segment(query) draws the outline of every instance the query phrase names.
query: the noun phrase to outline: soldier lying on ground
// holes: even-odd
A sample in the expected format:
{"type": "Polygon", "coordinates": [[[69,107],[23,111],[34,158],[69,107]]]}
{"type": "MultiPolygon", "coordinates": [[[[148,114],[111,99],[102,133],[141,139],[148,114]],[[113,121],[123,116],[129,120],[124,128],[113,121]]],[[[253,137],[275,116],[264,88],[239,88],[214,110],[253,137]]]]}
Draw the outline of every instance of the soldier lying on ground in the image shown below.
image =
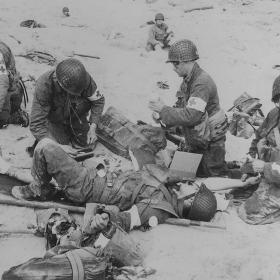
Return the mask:
{"type": "Polygon", "coordinates": [[[99,118],[102,114],[105,101],[103,95],[99,91],[95,82],[87,71],[82,63],[78,60],[72,58],[61,61],[56,68],[43,74],[36,82],[35,90],[31,112],[31,118],[30,129],[37,142],[48,136],[56,140],[59,144],[66,145],[72,144],[74,146],[83,147],[89,144],[93,144],[96,139],[95,131],[99,118]],[[92,112],[88,121],[87,117],[89,112],[92,112]]]}
{"type": "Polygon", "coordinates": [[[27,113],[21,109],[21,105],[23,98],[24,94],[24,90],[21,85],[20,78],[19,74],[16,69],[14,57],[9,47],[5,43],[0,41],[0,128],[7,126],[9,124],[17,124],[26,127],[29,125],[29,118],[27,113]]]}
{"type": "MultiPolygon", "coordinates": [[[[32,174],[34,181],[28,185],[13,187],[12,192],[13,196],[19,199],[44,199],[43,195],[46,190],[54,190],[49,187],[50,180],[54,178],[63,192],[66,198],[74,203],[83,204],[87,202],[93,202],[118,206],[121,212],[116,215],[111,214],[110,218],[116,222],[124,229],[128,231],[137,226],[146,225],[151,217],[155,216],[160,224],[170,217],[178,217],[196,220],[209,221],[214,216],[217,206],[217,202],[215,197],[211,190],[229,189],[235,187],[243,187],[258,183],[258,177],[251,178],[244,182],[239,180],[220,178],[211,178],[205,179],[204,184],[199,185],[198,182],[191,184],[182,182],[186,179],[178,176],[171,170],[153,164],[145,165],[143,169],[138,171],[126,171],[112,181],[112,176],[100,165],[91,170],[79,164],[64,151],[57,143],[50,139],[46,138],[38,143],[34,153],[32,169],[32,174]]],[[[17,171],[2,159],[0,163],[0,173],[13,175],[17,171]]],[[[108,222],[109,216],[105,214],[95,216],[97,226],[108,222]]]]}

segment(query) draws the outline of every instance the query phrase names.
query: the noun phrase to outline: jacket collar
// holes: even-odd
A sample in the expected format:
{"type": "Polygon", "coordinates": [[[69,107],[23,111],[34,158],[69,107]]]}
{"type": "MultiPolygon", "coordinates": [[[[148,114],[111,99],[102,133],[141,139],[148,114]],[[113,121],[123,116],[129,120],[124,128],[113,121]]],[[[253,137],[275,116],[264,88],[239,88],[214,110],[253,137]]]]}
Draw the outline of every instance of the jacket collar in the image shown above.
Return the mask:
{"type": "Polygon", "coordinates": [[[186,76],[184,79],[185,82],[189,84],[190,83],[194,80],[195,80],[197,76],[201,73],[201,69],[199,65],[195,62],[195,63],[189,76],[186,76]]]}

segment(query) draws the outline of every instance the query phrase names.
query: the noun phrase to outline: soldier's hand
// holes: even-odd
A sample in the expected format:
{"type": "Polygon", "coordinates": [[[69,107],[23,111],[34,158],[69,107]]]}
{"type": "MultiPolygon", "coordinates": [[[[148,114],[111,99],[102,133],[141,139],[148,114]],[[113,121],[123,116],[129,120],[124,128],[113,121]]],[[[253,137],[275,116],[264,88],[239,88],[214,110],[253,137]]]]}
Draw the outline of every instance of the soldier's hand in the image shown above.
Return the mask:
{"type": "Polygon", "coordinates": [[[200,187],[196,184],[183,183],[179,182],[181,183],[177,183],[177,187],[178,185],[179,189],[174,188],[172,189],[175,194],[179,200],[180,199],[183,198],[197,192],[199,188],[200,187]]]}
{"type": "Polygon", "coordinates": [[[255,185],[260,183],[261,179],[260,173],[259,175],[252,177],[247,178],[244,182],[246,184],[243,186],[250,186],[255,185]]]}
{"type": "Polygon", "coordinates": [[[109,220],[109,215],[107,213],[104,213],[100,214],[96,214],[92,219],[91,223],[90,228],[96,230],[102,230],[106,228],[108,224],[109,220]]]}
{"type": "Polygon", "coordinates": [[[68,145],[60,145],[60,146],[65,152],[71,156],[73,156],[77,155],[78,151],[72,147],[68,145]]]}
{"type": "Polygon", "coordinates": [[[90,125],[90,128],[87,135],[87,144],[91,144],[95,143],[97,139],[96,132],[96,123],[95,125],[94,123],[90,125]]]}
{"type": "Polygon", "coordinates": [[[161,45],[159,41],[155,46],[155,48],[154,46],[155,50],[157,50],[161,49],[162,46],[161,45]]]}
{"type": "Polygon", "coordinates": [[[148,107],[153,111],[158,113],[161,112],[161,111],[165,105],[163,101],[160,98],[156,100],[151,100],[149,103],[148,107]]]}
{"type": "Polygon", "coordinates": [[[153,112],[152,115],[153,120],[157,123],[160,123],[160,117],[158,113],[157,112],[153,112]]]}

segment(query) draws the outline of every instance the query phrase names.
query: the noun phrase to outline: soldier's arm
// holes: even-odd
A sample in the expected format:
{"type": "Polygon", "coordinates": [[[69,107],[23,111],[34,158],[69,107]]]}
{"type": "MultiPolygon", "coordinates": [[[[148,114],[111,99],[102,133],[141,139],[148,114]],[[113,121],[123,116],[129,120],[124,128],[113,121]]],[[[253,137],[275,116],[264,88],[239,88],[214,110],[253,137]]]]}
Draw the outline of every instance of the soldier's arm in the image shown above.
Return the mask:
{"type": "Polygon", "coordinates": [[[36,83],[31,111],[31,115],[30,130],[34,137],[39,141],[43,138],[47,136],[48,130],[48,115],[50,111],[51,107],[51,99],[49,90],[45,85],[43,81],[39,79],[36,83]]]}
{"type": "Polygon", "coordinates": [[[201,84],[197,84],[192,92],[187,104],[184,108],[176,108],[168,106],[164,106],[160,113],[160,117],[163,123],[167,126],[173,126],[177,125],[188,126],[194,126],[201,122],[202,117],[205,112],[205,110],[209,97],[209,91],[207,85],[201,84]]]}
{"type": "Polygon", "coordinates": [[[0,53],[0,113],[3,109],[3,107],[6,100],[8,94],[9,84],[9,78],[4,59],[2,53],[0,53]]]}
{"type": "Polygon", "coordinates": [[[206,186],[209,189],[214,192],[217,191],[227,190],[231,189],[247,187],[251,185],[253,185],[259,183],[259,178],[257,175],[256,177],[252,177],[247,179],[248,180],[243,181],[239,179],[224,178],[216,177],[211,177],[204,179],[201,180],[197,183],[203,182],[206,186]]]}
{"type": "Polygon", "coordinates": [[[98,89],[97,89],[93,95],[87,98],[91,101],[92,105],[91,108],[91,112],[89,120],[89,121],[92,125],[93,123],[97,125],[99,121],[101,115],[102,115],[105,103],[105,99],[103,95],[100,93],[98,89]]]}
{"type": "Polygon", "coordinates": [[[155,33],[154,26],[152,26],[149,31],[148,36],[148,42],[154,45],[158,44],[159,43],[155,38],[155,33]]]}
{"type": "Polygon", "coordinates": [[[258,148],[257,148],[259,141],[264,137],[268,135],[265,135],[265,128],[269,126],[269,114],[265,119],[262,124],[257,130],[255,133],[255,137],[252,141],[249,149],[249,153],[252,157],[256,157],[254,156],[258,155],[258,148]]]}

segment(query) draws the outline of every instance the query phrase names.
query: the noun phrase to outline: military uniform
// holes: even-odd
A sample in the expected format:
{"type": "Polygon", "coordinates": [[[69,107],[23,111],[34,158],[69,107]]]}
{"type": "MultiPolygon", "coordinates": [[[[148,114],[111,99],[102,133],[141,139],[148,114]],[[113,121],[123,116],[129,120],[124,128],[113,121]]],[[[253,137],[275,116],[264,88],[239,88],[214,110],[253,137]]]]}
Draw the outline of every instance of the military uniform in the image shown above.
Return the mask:
{"type": "Polygon", "coordinates": [[[130,209],[133,205],[137,206],[138,212],[141,220],[141,224],[146,224],[151,216],[157,216],[159,223],[163,223],[168,217],[182,217],[183,205],[183,201],[177,199],[176,195],[163,185],[171,178],[176,181],[181,179],[173,175],[171,171],[167,169],[162,172],[158,166],[153,164],[147,165],[143,170],[137,171],[129,171],[125,172],[115,179],[113,183],[106,177],[99,177],[95,169],[88,169],[78,163],[68,155],[52,140],[45,138],[37,146],[34,153],[32,171],[32,175],[35,181],[29,186],[32,190],[48,184],[53,176],[63,191],[66,197],[73,202],[80,204],[88,202],[93,202],[118,206],[121,211],[116,218],[119,224],[128,232],[130,228],[130,214],[122,211],[130,209]]]}
{"type": "Polygon", "coordinates": [[[105,99],[98,89],[93,79],[90,76],[90,84],[86,90],[84,90],[81,96],[73,95],[69,94],[59,86],[55,71],[53,70],[45,73],[37,80],[35,90],[31,112],[31,118],[30,129],[34,137],[39,141],[46,136],[51,137],[61,144],[72,144],[80,146],[85,146],[87,143],[87,135],[89,128],[89,123],[93,123],[98,124],[98,121],[103,111],[105,99]],[[89,121],[86,119],[90,111],[89,121]]]}
{"type": "Polygon", "coordinates": [[[260,183],[258,188],[249,199],[246,200],[244,204],[241,205],[238,212],[240,217],[246,222],[250,224],[265,224],[274,222],[279,221],[280,209],[280,161],[276,162],[264,163],[263,173],[263,177],[260,183]]]}
{"type": "Polygon", "coordinates": [[[269,112],[262,124],[255,133],[256,136],[252,142],[249,150],[249,154],[254,158],[257,154],[260,159],[268,162],[280,160],[280,151],[279,140],[280,124],[279,120],[280,118],[280,109],[276,107],[269,112]]]}
{"type": "Polygon", "coordinates": [[[151,26],[148,37],[146,49],[148,51],[155,50],[155,46],[160,42],[164,44],[164,46],[168,46],[169,41],[168,38],[170,34],[168,31],[167,33],[168,27],[165,23],[163,23],[159,26],[155,24],[151,26]]]}
{"type": "Polygon", "coordinates": [[[23,91],[19,83],[19,78],[20,80],[19,74],[16,69],[14,57],[9,47],[5,43],[0,41],[0,127],[9,123],[14,123],[13,118],[20,110],[21,103],[23,98],[23,91]]]}
{"type": "Polygon", "coordinates": [[[198,176],[208,177],[222,175],[226,173],[225,158],[225,135],[227,128],[227,120],[224,112],[220,108],[216,85],[210,76],[195,63],[191,73],[189,77],[185,77],[177,94],[178,100],[176,107],[164,106],[159,114],[161,120],[167,127],[178,126],[182,126],[184,135],[186,140],[186,151],[190,152],[204,154],[198,172],[198,176]]]}

